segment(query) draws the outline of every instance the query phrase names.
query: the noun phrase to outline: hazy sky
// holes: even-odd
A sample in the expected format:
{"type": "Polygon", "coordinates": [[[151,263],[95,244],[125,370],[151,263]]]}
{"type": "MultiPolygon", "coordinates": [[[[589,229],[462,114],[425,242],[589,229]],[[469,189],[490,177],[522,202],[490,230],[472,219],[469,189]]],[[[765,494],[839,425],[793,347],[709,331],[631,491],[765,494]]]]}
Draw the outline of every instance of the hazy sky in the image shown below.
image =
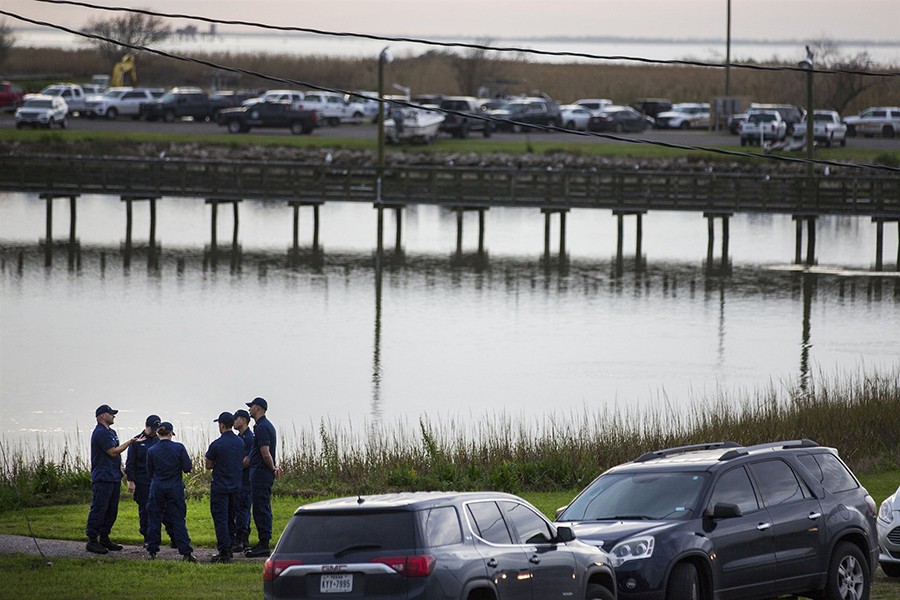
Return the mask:
{"type": "MultiPolygon", "coordinates": [[[[569,0],[557,3],[550,0],[328,0],[124,0],[109,1],[94,0],[96,4],[153,8],[159,12],[192,14],[225,19],[236,19],[330,30],[382,34],[401,34],[420,37],[460,35],[492,39],[506,37],[610,35],[632,37],[725,38],[727,0],[569,0]]],[[[900,36],[900,0],[732,0],[732,38],[737,39],[812,39],[894,41],[900,36]]],[[[31,0],[2,0],[2,9],[67,26],[79,26],[92,17],[113,14],[84,8],[51,5],[31,0]]],[[[20,21],[6,18],[12,27],[24,26],[20,21]]]]}

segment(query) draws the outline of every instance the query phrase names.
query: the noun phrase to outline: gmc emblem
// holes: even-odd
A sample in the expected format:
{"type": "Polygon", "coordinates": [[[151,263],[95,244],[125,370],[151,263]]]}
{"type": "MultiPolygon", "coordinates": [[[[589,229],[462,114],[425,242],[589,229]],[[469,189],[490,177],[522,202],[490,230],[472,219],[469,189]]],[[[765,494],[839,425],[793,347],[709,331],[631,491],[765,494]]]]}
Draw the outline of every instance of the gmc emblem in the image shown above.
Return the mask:
{"type": "Polygon", "coordinates": [[[343,571],[347,569],[347,565],[322,565],[322,572],[331,573],[343,571]]]}

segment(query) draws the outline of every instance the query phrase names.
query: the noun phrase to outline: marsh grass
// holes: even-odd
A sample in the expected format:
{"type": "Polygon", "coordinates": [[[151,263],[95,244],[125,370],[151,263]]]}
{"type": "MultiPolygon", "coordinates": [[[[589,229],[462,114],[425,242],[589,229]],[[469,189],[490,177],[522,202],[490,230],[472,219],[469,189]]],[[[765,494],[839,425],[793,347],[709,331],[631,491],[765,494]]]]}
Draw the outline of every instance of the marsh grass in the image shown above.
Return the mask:
{"type": "MultiPolygon", "coordinates": [[[[654,449],[728,439],[746,445],[775,440],[809,438],[836,448],[855,471],[869,473],[900,466],[900,366],[884,372],[861,370],[854,373],[815,376],[802,386],[792,383],[772,384],[761,390],[727,392],[691,400],[687,410],[663,398],[651,407],[586,408],[578,413],[529,416],[498,412],[456,417],[365,424],[361,427],[327,419],[305,428],[292,425],[281,431],[279,454],[285,476],[276,481],[276,494],[305,497],[406,490],[489,489],[513,492],[580,489],[603,470],[654,449]]],[[[3,471],[0,492],[0,509],[83,501],[89,497],[90,481],[86,459],[67,442],[61,450],[39,445],[35,448],[3,443],[0,449],[3,471]]],[[[205,441],[188,444],[197,468],[186,480],[189,495],[200,498],[208,492],[209,473],[202,468],[205,441]]]]}

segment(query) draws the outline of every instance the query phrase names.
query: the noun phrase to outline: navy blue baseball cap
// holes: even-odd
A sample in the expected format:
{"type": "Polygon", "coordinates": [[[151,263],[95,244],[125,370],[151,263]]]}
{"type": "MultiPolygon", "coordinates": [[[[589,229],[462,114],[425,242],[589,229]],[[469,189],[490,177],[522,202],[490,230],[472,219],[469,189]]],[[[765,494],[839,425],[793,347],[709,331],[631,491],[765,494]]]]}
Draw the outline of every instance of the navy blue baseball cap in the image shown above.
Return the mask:
{"type": "Polygon", "coordinates": [[[240,410],[235,411],[233,415],[235,419],[239,417],[241,417],[248,421],[250,420],[250,417],[249,412],[243,409],[238,409],[240,410]]]}
{"type": "Polygon", "coordinates": [[[157,415],[149,415],[145,421],[145,426],[155,429],[158,427],[161,422],[161,418],[157,415]]]}
{"type": "Polygon", "coordinates": [[[118,410],[113,410],[109,405],[105,404],[98,407],[95,412],[95,417],[99,417],[101,414],[108,413],[114,415],[118,413],[118,410]]]}
{"type": "Polygon", "coordinates": [[[245,404],[249,407],[255,405],[259,405],[262,409],[267,410],[267,402],[263,397],[258,397],[249,402],[245,404]]]}
{"type": "Polygon", "coordinates": [[[161,422],[158,426],[157,431],[162,430],[167,433],[174,433],[174,429],[173,425],[169,422],[161,422]]]}
{"type": "Polygon", "coordinates": [[[212,422],[218,422],[223,424],[229,427],[233,426],[234,422],[234,416],[229,412],[223,412],[212,422]]]}

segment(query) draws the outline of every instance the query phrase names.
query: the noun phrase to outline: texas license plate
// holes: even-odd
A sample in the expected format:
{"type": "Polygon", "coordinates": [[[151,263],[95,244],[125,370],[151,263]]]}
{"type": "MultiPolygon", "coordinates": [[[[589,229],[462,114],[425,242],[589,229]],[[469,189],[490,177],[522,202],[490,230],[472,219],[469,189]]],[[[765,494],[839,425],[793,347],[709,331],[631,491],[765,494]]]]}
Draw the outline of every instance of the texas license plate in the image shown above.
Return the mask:
{"type": "Polygon", "coordinates": [[[353,578],[352,574],[340,574],[338,575],[326,574],[321,576],[320,589],[320,593],[345,593],[352,592],[353,584],[353,578]]]}

